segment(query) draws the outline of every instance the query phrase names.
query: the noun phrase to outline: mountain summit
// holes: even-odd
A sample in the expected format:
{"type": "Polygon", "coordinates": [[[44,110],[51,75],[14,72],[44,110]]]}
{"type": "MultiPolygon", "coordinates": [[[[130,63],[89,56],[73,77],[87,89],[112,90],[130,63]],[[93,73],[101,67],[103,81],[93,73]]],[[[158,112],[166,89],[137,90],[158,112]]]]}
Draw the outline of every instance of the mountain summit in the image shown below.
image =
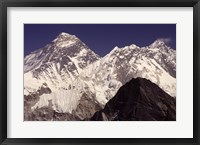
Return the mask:
{"type": "Polygon", "coordinates": [[[61,32],[63,33],[61,33],[51,42],[56,43],[57,43],[57,46],[65,47],[69,46],[78,41],[80,41],[80,39],[74,35],[71,35],[67,33],[61,32]]]}
{"type": "MultiPolygon", "coordinates": [[[[99,59],[99,56],[96,54],[84,43],[77,37],[75,35],[71,35],[67,33],[63,33],[63,32],[59,34],[53,41],[42,48],[39,49],[26,56],[24,60],[24,71],[27,72],[39,67],[43,64],[48,64],[46,63],[51,62],[55,63],[63,61],[61,58],[67,59],[66,61],[78,55],[79,55],[82,57],[77,59],[78,63],[83,60],[83,61],[87,59],[88,62],[84,62],[89,64],[99,59]]],[[[82,68],[86,66],[86,64],[81,63],[76,66],[76,67],[80,67],[82,68]]]]}
{"type": "Polygon", "coordinates": [[[158,85],[163,90],[171,96],[176,97],[176,51],[161,42],[156,41],[155,45],[151,45],[141,48],[134,44],[122,48],[116,47],[109,53],[105,56],[101,58],[90,49],[87,45],[74,35],[62,32],[52,41],[50,43],[26,56],[24,60],[24,95],[29,114],[32,111],[37,110],[37,111],[45,107],[49,107],[58,114],[67,113],[68,119],[75,119],[82,120],[85,118],[91,118],[93,114],[103,108],[107,102],[114,97],[119,88],[127,83],[133,78],[145,78],[158,85]],[[163,46],[158,49],[157,46],[163,46]]]}
{"type": "Polygon", "coordinates": [[[158,48],[163,47],[167,47],[167,42],[165,40],[161,39],[158,39],[154,41],[150,46],[152,48],[158,48]]]}
{"type": "Polygon", "coordinates": [[[67,34],[68,33],[62,33],[57,36],[53,41],[42,48],[39,49],[26,56],[24,60],[24,72],[26,77],[26,73],[31,73],[32,77],[37,79],[39,80],[51,82],[52,85],[58,84],[62,81],[63,82],[68,80],[71,79],[71,80],[81,72],[83,68],[99,59],[99,56],[92,51],[89,47],[78,38],[74,35],[67,34]]]}
{"type": "Polygon", "coordinates": [[[170,96],[155,84],[148,80],[143,78],[135,78],[137,79],[133,79],[120,88],[114,97],[110,100],[106,104],[104,109],[95,113],[95,114],[91,119],[91,120],[96,121],[113,121],[111,120],[120,121],[172,121],[176,120],[176,103],[175,99],[170,96]]]}

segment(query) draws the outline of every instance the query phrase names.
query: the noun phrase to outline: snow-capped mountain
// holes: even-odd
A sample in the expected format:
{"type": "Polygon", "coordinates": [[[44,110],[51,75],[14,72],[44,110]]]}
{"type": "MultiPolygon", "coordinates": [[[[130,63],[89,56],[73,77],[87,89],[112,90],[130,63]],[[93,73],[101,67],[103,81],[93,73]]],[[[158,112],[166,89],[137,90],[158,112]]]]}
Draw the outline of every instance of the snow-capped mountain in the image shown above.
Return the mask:
{"type": "Polygon", "coordinates": [[[97,100],[102,104],[104,104],[115,95],[117,90],[124,84],[131,80],[133,78],[139,77],[148,79],[155,83],[159,86],[166,92],[172,96],[176,96],[176,52],[165,44],[163,41],[157,40],[149,46],[141,48],[135,45],[125,46],[127,47],[121,48],[115,47],[111,52],[104,57],[85,68],[79,76],[80,79],[85,81],[89,87],[96,95],[97,100]],[[160,45],[155,45],[158,43],[160,45]]]}
{"type": "Polygon", "coordinates": [[[143,53],[146,53],[146,56],[151,58],[155,59],[155,61],[172,76],[175,78],[176,78],[176,51],[173,49],[167,46],[165,42],[162,40],[158,39],[149,46],[148,45],[148,49],[144,49],[147,50],[143,53]]]}
{"type": "Polygon", "coordinates": [[[68,84],[73,81],[76,76],[81,72],[83,68],[99,59],[99,56],[92,51],[91,49],[78,38],[74,35],[72,35],[65,33],[61,33],[52,42],[48,44],[44,47],[33,52],[25,57],[24,62],[24,79],[25,77],[24,87],[26,88],[25,93],[26,94],[32,90],[34,91],[36,89],[44,83],[47,83],[50,88],[53,89],[62,88],[66,89],[69,87],[68,84]]]}
{"type": "Polygon", "coordinates": [[[89,118],[97,111],[95,108],[101,109],[116,93],[120,87],[129,81],[133,78],[142,77],[150,80],[161,88],[171,96],[176,96],[176,51],[169,47],[161,40],[157,40],[149,46],[141,48],[133,44],[122,48],[115,47],[111,52],[102,58],[101,58],[90,49],[78,38],[76,36],[65,33],[60,33],[58,37],[44,47],[33,52],[25,57],[24,64],[24,93],[25,97],[29,96],[37,96],[34,103],[30,103],[29,111],[38,109],[47,106],[51,103],[52,109],[59,113],[67,113],[72,114],[80,119],[89,118]],[[49,89],[48,93],[40,93],[44,87],[49,89]],[[88,112],[88,102],[91,108],[92,112],[88,112]]]}

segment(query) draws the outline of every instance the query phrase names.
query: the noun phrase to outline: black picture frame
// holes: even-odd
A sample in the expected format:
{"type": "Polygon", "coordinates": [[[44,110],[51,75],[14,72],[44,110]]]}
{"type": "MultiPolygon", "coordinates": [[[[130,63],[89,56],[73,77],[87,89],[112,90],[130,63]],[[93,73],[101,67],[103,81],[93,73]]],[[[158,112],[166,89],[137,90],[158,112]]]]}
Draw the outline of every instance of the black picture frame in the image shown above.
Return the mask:
{"type": "Polygon", "coordinates": [[[139,144],[143,145],[150,144],[178,144],[183,145],[196,144],[200,144],[199,126],[200,118],[200,110],[199,103],[200,105],[199,92],[200,94],[199,87],[200,80],[199,77],[200,69],[199,65],[200,47],[200,4],[199,0],[95,0],[97,1],[91,0],[1,0],[0,3],[0,30],[1,34],[0,45],[0,104],[0,143],[8,145],[11,144],[13,145],[30,144],[90,144],[139,144]],[[118,139],[110,138],[93,138],[89,139],[73,138],[75,139],[69,138],[65,139],[61,138],[49,138],[51,139],[43,138],[7,138],[7,72],[7,22],[7,7],[193,7],[193,118],[193,138],[122,138],[116,138],[118,139]]]}

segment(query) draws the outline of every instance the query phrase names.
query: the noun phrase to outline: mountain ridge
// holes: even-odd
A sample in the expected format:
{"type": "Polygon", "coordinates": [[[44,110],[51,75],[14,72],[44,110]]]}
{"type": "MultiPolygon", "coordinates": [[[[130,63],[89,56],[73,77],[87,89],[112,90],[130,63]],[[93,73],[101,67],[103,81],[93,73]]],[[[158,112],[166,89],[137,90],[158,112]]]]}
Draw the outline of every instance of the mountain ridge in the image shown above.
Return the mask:
{"type": "Polygon", "coordinates": [[[144,78],[137,78],[135,79],[133,78],[119,89],[115,96],[106,103],[105,107],[101,110],[96,112],[90,120],[93,121],[175,121],[176,119],[176,100],[172,97],[170,96],[161,89],[155,84],[151,82],[151,81],[144,78]]]}
{"type": "Polygon", "coordinates": [[[30,107],[33,111],[38,108],[42,108],[49,105],[49,100],[57,113],[73,113],[79,105],[79,110],[83,110],[83,115],[81,118],[85,117],[90,118],[91,114],[99,110],[91,109],[94,111],[89,112],[83,108],[85,100],[91,100],[91,107],[101,109],[116,93],[118,89],[133,78],[141,77],[149,79],[160,87],[166,92],[175,97],[176,95],[176,51],[169,47],[163,44],[158,48],[153,48],[148,46],[140,48],[140,47],[134,44],[120,48],[116,47],[103,57],[100,57],[96,54],[84,43],[74,35],[62,32],[51,42],[44,47],[45,52],[40,48],[35,55],[33,52],[25,57],[24,92],[25,97],[35,93],[45,82],[52,93],[48,94],[39,95],[39,101],[30,107]]]}

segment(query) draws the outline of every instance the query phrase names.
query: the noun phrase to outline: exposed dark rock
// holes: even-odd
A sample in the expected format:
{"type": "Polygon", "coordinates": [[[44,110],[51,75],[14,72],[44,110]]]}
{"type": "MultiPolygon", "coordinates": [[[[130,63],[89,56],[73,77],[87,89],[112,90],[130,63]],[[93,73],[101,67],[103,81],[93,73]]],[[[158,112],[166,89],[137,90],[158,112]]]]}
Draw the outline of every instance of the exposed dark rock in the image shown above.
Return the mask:
{"type": "Polygon", "coordinates": [[[34,109],[30,114],[29,112],[28,120],[33,121],[68,121],[75,120],[73,121],[77,120],[76,121],[80,120],[79,118],[69,113],[59,113],[54,110],[53,111],[52,105],[53,107],[51,100],[49,101],[49,105],[41,108],[38,108],[34,109]]]}
{"type": "Polygon", "coordinates": [[[87,94],[84,93],[79,101],[79,103],[75,111],[74,109],[72,113],[73,114],[79,118],[81,120],[87,120],[93,116],[95,112],[99,111],[100,110],[104,108],[96,101],[94,97],[88,97],[87,94]]]}
{"type": "Polygon", "coordinates": [[[176,102],[175,98],[172,97],[166,93],[159,87],[155,84],[148,80],[143,78],[136,78],[138,79],[133,79],[120,88],[117,93],[105,106],[102,110],[95,113],[95,115],[89,120],[98,121],[108,121],[106,120],[113,121],[175,121],[176,119],[176,102]]]}
{"type": "Polygon", "coordinates": [[[61,113],[57,112],[53,109],[53,105],[51,100],[49,100],[49,104],[50,105],[39,108],[35,108],[33,111],[31,108],[32,107],[39,101],[39,96],[41,96],[43,94],[47,94],[51,93],[50,87],[49,89],[44,83],[43,85],[47,87],[43,87],[39,88],[37,92],[24,97],[24,112],[25,110],[24,116],[24,120],[27,121],[77,121],[88,120],[93,116],[95,112],[101,110],[103,107],[98,103],[94,97],[88,97],[87,94],[84,93],[79,101],[79,103],[76,109],[71,112],[73,113],[61,113]]]}
{"type": "Polygon", "coordinates": [[[24,95],[24,119],[25,121],[32,120],[34,117],[34,115],[31,108],[32,107],[39,101],[39,96],[43,95],[44,94],[49,94],[51,93],[51,89],[48,87],[46,83],[44,83],[43,86],[42,86],[35,92],[28,95],[24,95]]]}

